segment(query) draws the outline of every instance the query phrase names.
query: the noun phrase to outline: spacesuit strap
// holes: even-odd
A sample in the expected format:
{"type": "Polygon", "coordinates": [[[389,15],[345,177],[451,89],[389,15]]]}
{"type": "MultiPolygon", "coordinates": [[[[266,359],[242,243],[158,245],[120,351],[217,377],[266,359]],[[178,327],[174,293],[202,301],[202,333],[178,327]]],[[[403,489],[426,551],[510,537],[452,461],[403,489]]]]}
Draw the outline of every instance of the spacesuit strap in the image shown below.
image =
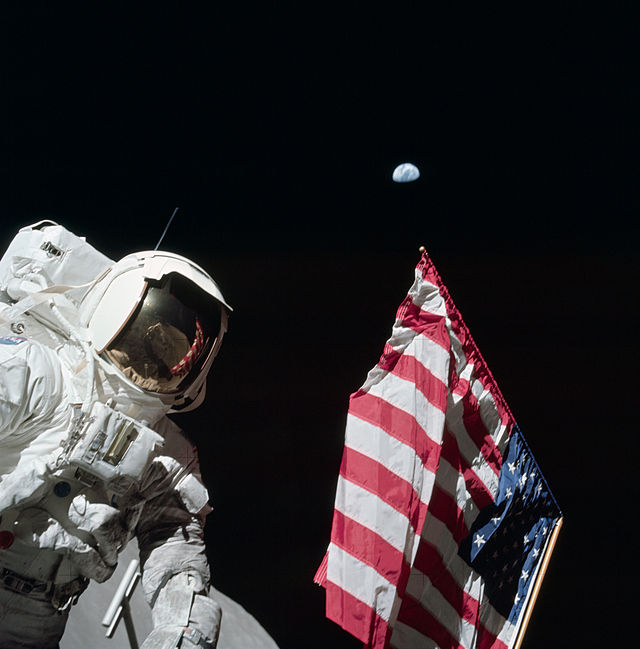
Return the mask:
{"type": "Polygon", "coordinates": [[[199,647],[202,649],[216,649],[216,643],[210,643],[202,636],[198,630],[173,626],[168,626],[154,629],[145,640],[141,649],[189,649],[199,647]]]}
{"type": "Polygon", "coordinates": [[[181,645],[181,649],[187,649],[188,646],[192,645],[195,647],[200,647],[203,649],[215,649],[217,644],[217,636],[215,643],[209,643],[199,630],[188,627],[184,629],[183,636],[183,640],[187,640],[191,644],[187,645],[183,642],[181,645]]]}
{"type": "Polygon", "coordinates": [[[144,645],[145,649],[165,648],[165,646],[188,647],[200,647],[204,649],[214,649],[218,638],[222,612],[218,604],[196,590],[202,587],[202,582],[187,573],[179,573],[171,577],[161,589],[153,606],[152,613],[154,628],[144,645]],[[180,642],[180,644],[171,645],[166,643],[180,642]],[[159,645],[152,641],[157,638],[159,645]],[[179,631],[181,635],[175,635],[179,631]]]}
{"type": "Polygon", "coordinates": [[[3,322],[11,323],[28,310],[32,309],[38,305],[51,300],[54,295],[63,294],[73,289],[84,288],[88,288],[95,280],[84,284],[75,286],[71,285],[53,285],[34,292],[29,292],[15,303],[9,308],[0,313],[0,323],[3,322]]]}
{"type": "Polygon", "coordinates": [[[180,573],[171,577],[160,590],[154,603],[152,611],[154,626],[175,625],[186,627],[189,622],[189,616],[192,607],[193,599],[195,593],[192,586],[189,582],[189,576],[184,573],[180,573]]]}
{"type": "Polygon", "coordinates": [[[65,612],[78,601],[79,597],[89,585],[89,581],[86,577],[80,576],[68,582],[57,584],[51,581],[41,581],[34,578],[24,577],[6,568],[0,566],[0,583],[3,587],[26,596],[33,594],[42,594],[50,599],[52,607],[59,613],[65,612]]]}

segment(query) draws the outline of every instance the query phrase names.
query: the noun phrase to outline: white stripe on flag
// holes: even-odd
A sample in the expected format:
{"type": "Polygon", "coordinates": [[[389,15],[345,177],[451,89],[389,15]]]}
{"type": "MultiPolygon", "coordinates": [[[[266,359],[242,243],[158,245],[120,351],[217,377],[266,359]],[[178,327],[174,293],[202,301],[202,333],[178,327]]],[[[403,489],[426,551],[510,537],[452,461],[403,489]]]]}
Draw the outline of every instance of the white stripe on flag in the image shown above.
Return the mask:
{"type": "Polygon", "coordinates": [[[464,518],[467,529],[472,525],[479,513],[479,509],[471,498],[469,498],[464,476],[450,465],[442,456],[436,476],[436,485],[454,499],[464,518]]]}
{"type": "Polygon", "coordinates": [[[489,432],[496,445],[503,451],[508,441],[508,435],[510,428],[503,423],[499,413],[493,396],[489,390],[485,389],[478,389],[476,395],[476,387],[480,387],[480,382],[478,381],[473,384],[473,391],[478,402],[482,422],[489,432]]]}
{"type": "MultiPolygon", "coordinates": [[[[348,431],[346,446],[372,458],[409,483],[413,485],[422,502],[428,504],[435,480],[435,475],[424,467],[413,449],[407,445],[390,436],[378,427],[352,415],[348,415],[348,431]]],[[[438,472],[437,485],[452,496],[463,513],[467,527],[471,527],[479,511],[473,501],[469,499],[463,476],[441,457],[438,472]]],[[[369,507],[369,513],[366,517],[352,509],[342,512],[372,529],[372,524],[365,521],[375,520],[377,503],[369,507]]],[[[353,489],[361,489],[367,499],[376,498],[373,494],[348,482],[353,489]]],[[[396,510],[387,505],[393,512],[393,519],[399,517],[404,523],[404,517],[396,510]]],[[[397,534],[394,541],[388,539],[396,548],[400,539],[397,534]]],[[[455,543],[447,529],[450,541],[455,547],[455,543]]]]}
{"type": "Polygon", "coordinates": [[[413,628],[403,623],[398,621],[394,626],[390,642],[390,646],[396,649],[440,649],[435,641],[422,634],[413,628]]]}
{"type": "MultiPolygon", "coordinates": [[[[483,596],[482,577],[477,573],[458,555],[456,543],[448,529],[442,522],[428,514],[423,530],[422,538],[436,548],[449,572],[461,590],[477,601],[481,601],[483,596]]],[[[486,629],[506,643],[513,633],[514,629],[513,625],[502,617],[486,600],[481,606],[480,619],[486,629]]],[[[419,573],[418,569],[412,569],[419,573]]]]}
{"type": "Polygon", "coordinates": [[[427,399],[416,387],[415,383],[390,374],[388,374],[383,381],[371,386],[369,393],[374,396],[381,398],[412,416],[432,439],[440,444],[445,415],[444,410],[430,403],[427,399]]]}
{"type": "Polygon", "coordinates": [[[434,473],[425,468],[420,458],[412,447],[392,437],[375,425],[349,414],[347,418],[347,432],[345,445],[375,460],[390,471],[412,485],[423,502],[427,503],[432,491],[435,478],[434,473]]]}
{"type": "MultiPolygon", "coordinates": [[[[437,443],[442,443],[438,433],[442,430],[443,412],[427,400],[411,381],[387,374],[384,379],[371,385],[369,391],[371,395],[376,396],[414,417],[430,438],[437,443]]],[[[461,454],[477,475],[489,493],[496,494],[498,487],[498,479],[495,471],[484,461],[479,449],[467,432],[462,421],[463,405],[460,396],[453,394],[450,399],[451,410],[447,412],[447,422],[452,432],[456,436],[461,454]]],[[[495,403],[489,392],[483,389],[479,381],[473,381],[471,374],[473,366],[464,367],[462,379],[472,380],[473,391],[478,392],[481,418],[492,438],[502,444],[506,443],[506,427],[501,424],[495,403]]],[[[444,368],[448,367],[448,360],[442,364],[444,368]]],[[[447,354],[438,346],[442,356],[447,354]]],[[[424,340],[429,339],[418,337],[424,340]]]]}
{"type": "Polygon", "coordinates": [[[458,554],[457,544],[445,524],[428,513],[423,530],[422,539],[434,547],[442,558],[444,564],[460,588],[476,599],[481,596],[482,592],[475,577],[470,579],[471,574],[475,575],[474,571],[458,554]]]}
{"type": "Polygon", "coordinates": [[[449,380],[448,374],[449,362],[449,354],[442,346],[426,336],[415,336],[413,343],[406,348],[403,355],[409,357],[415,358],[425,369],[446,386],[449,380]],[[428,363],[424,362],[428,359],[428,363]]]}
{"type": "Polygon", "coordinates": [[[396,587],[379,574],[375,569],[357,559],[332,543],[329,546],[329,560],[327,568],[327,576],[328,580],[375,610],[378,615],[386,621],[390,621],[392,614],[395,619],[400,601],[396,597],[396,587]]]}
{"type": "Polygon", "coordinates": [[[442,316],[446,316],[446,306],[444,301],[441,296],[439,287],[424,279],[420,270],[416,269],[414,283],[408,292],[408,294],[413,303],[424,311],[442,316]]]}
{"type": "Polygon", "coordinates": [[[499,482],[496,469],[491,467],[482,454],[476,444],[467,431],[462,418],[463,410],[463,405],[460,399],[455,395],[450,395],[449,404],[446,420],[447,427],[454,436],[461,456],[476,474],[489,493],[493,496],[497,493],[499,482]]]}
{"type": "Polygon", "coordinates": [[[453,330],[450,318],[447,315],[446,320],[446,327],[449,334],[451,349],[455,362],[455,366],[454,371],[459,377],[462,369],[467,365],[467,358],[461,342],[453,330]]]}
{"type": "Polygon", "coordinates": [[[412,571],[407,584],[406,592],[420,602],[425,610],[429,611],[438,622],[466,649],[472,648],[476,631],[476,626],[461,618],[459,614],[432,583],[429,578],[418,571],[412,571]]]}
{"type": "MultiPolygon", "coordinates": [[[[376,533],[404,555],[408,561],[412,561],[418,538],[407,517],[383,501],[376,495],[347,480],[343,476],[339,476],[337,489],[335,509],[376,533]]],[[[330,553],[330,564],[333,557],[330,553]]]]}
{"type": "Polygon", "coordinates": [[[483,599],[480,611],[480,622],[485,629],[497,636],[499,640],[509,647],[518,629],[512,623],[507,620],[498,612],[494,608],[487,599],[483,599]]]}

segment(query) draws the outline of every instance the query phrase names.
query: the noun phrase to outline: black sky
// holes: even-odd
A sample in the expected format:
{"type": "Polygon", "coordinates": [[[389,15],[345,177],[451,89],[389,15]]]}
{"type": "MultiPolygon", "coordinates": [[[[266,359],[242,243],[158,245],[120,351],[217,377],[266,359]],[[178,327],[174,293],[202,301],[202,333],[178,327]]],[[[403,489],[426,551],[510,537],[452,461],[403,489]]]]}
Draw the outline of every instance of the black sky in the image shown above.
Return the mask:
{"type": "Polygon", "coordinates": [[[361,645],[324,617],[324,594],[311,580],[327,546],[348,398],[378,359],[398,306],[410,284],[419,246],[425,244],[494,374],[565,513],[565,522],[524,647],[619,646],[628,644],[635,594],[637,542],[632,530],[638,487],[633,463],[638,457],[635,392],[637,376],[637,219],[639,204],[639,15],[633,3],[476,6],[470,3],[438,10],[423,3],[203,3],[67,8],[41,2],[4,14],[5,37],[1,244],[4,248],[18,227],[47,217],[60,222],[113,257],[154,246],[173,208],[181,208],[163,246],[193,258],[211,272],[235,310],[229,334],[210,379],[207,405],[177,420],[197,441],[215,509],[207,528],[215,585],[253,613],[283,649],[354,649],[361,645]],[[403,187],[390,181],[394,165],[408,160],[421,167],[420,181],[403,187]]]}

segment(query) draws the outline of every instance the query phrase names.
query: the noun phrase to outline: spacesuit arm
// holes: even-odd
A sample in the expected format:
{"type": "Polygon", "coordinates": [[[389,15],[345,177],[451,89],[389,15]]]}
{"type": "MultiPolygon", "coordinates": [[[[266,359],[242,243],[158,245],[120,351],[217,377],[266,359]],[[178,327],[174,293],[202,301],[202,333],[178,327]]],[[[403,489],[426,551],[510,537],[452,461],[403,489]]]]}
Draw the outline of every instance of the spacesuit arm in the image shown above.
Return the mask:
{"type": "MultiPolygon", "coordinates": [[[[210,575],[204,540],[204,519],[211,509],[208,504],[208,494],[200,478],[196,451],[174,426],[163,432],[166,441],[163,452],[168,454],[155,459],[149,471],[145,488],[157,495],[147,499],[136,529],[143,571],[142,584],[145,596],[152,609],[154,629],[143,645],[143,649],[198,646],[203,647],[215,647],[220,625],[221,610],[217,603],[208,598],[210,575]]],[[[167,418],[164,426],[172,425],[167,418]]]]}

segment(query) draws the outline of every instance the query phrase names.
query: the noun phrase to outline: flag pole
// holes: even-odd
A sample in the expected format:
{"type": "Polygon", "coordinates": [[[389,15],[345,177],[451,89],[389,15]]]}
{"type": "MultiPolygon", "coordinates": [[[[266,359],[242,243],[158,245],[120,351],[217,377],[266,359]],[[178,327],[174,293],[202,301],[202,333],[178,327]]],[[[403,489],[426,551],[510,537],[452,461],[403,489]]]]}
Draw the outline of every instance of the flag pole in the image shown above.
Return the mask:
{"type": "Polygon", "coordinates": [[[558,537],[559,532],[563,522],[563,518],[561,516],[555,524],[550,540],[541,565],[539,573],[526,609],[522,624],[520,628],[514,649],[520,649],[537,598],[552,554],[558,537]]]}

